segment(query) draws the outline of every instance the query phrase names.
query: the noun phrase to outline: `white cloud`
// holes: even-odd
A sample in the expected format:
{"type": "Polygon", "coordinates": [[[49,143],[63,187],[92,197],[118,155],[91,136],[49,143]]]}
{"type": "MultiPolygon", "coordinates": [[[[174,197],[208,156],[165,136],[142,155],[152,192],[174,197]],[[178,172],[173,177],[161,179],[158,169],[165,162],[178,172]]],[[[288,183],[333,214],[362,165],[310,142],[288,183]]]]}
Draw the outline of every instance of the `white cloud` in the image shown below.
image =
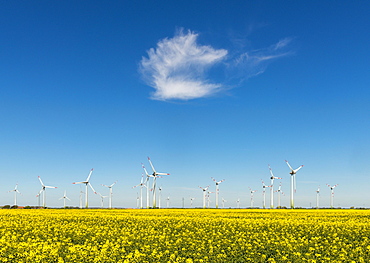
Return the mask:
{"type": "Polygon", "coordinates": [[[231,73],[232,77],[238,79],[240,83],[245,79],[261,74],[265,71],[269,63],[278,58],[284,57],[293,53],[290,51],[285,51],[291,40],[290,38],[286,38],[281,40],[267,48],[259,49],[241,53],[235,57],[234,61],[230,65],[229,69],[231,73]]]}
{"type": "Polygon", "coordinates": [[[149,85],[153,87],[155,91],[152,95],[152,99],[163,100],[177,99],[184,100],[193,99],[211,95],[218,91],[222,84],[211,83],[205,78],[205,70],[226,58],[227,50],[221,49],[217,50],[209,46],[201,46],[196,43],[198,35],[190,31],[186,35],[180,30],[173,39],[164,39],[158,42],[156,49],[153,48],[148,51],[148,58],[143,57],[141,61],[141,70],[144,77],[147,81],[149,85]]]}
{"type": "Polygon", "coordinates": [[[147,84],[154,88],[151,98],[164,101],[174,99],[183,100],[187,100],[206,97],[214,94],[225,88],[225,83],[231,83],[236,81],[239,84],[250,77],[258,75],[264,72],[270,62],[278,58],[291,54],[291,52],[286,50],[291,40],[290,38],[285,38],[266,48],[248,51],[236,50],[231,50],[232,56],[227,56],[230,53],[224,49],[215,49],[211,46],[199,45],[197,41],[198,34],[188,31],[185,35],[181,29],[173,38],[166,38],[158,42],[156,48],[151,48],[147,53],[149,57],[143,57],[140,64],[141,72],[147,84]],[[206,70],[224,61],[226,79],[221,83],[214,83],[207,78],[206,70]]]}

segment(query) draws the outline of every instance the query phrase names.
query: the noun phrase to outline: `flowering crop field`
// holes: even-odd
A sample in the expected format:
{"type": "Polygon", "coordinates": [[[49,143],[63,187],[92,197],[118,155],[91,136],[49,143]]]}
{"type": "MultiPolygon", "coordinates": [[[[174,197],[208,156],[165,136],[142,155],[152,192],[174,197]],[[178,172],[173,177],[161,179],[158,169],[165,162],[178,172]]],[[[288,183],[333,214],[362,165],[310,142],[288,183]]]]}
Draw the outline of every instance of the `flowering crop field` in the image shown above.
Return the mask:
{"type": "Polygon", "coordinates": [[[0,213],[0,262],[370,262],[370,210],[292,210],[202,209],[121,210],[80,210],[76,209],[16,210],[2,209],[0,213]]]}

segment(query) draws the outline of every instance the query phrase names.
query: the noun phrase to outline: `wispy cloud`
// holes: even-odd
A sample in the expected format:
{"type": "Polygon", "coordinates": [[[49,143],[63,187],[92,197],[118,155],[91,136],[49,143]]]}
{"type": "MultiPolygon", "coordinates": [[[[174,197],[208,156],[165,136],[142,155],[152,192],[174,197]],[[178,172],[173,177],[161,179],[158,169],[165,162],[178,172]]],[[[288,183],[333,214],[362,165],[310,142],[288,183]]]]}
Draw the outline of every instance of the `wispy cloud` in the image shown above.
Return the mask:
{"type": "Polygon", "coordinates": [[[292,39],[290,38],[285,38],[266,48],[258,49],[240,53],[235,55],[233,59],[229,64],[228,70],[230,71],[229,75],[231,79],[236,79],[241,82],[249,78],[260,74],[264,72],[269,64],[273,61],[279,58],[284,57],[293,53],[292,51],[288,50],[288,46],[292,39]]]}
{"type": "Polygon", "coordinates": [[[208,96],[216,92],[222,84],[212,83],[205,77],[205,70],[225,58],[227,54],[227,50],[221,49],[217,50],[209,46],[204,46],[198,45],[196,41],[198,36],[196,33],[189,31],[185,34],[180,30],[175,37],[170,39],[164,39],[158,42],[156,49],[153,48],[148,51],[148,58],[143,57],[141,61],[141,70],[145,78],[155,91],[152,95],[152,99],[163,100],[175,99],[186,100],[208,96]]]}
{"type": "Polygon", "coordinates": [[[292,39],[286,38],[281,40],[277,43],[263,49],[247,51],[237,50],[216,49],[210,46],[200,45],[197,42],[198,34],[191,31],[185,33],[180,29],[173,38],[166,38],[159,41],[156,48],[150,49],[147,53],[148,57],[143,57],[140,64],[140,70],[146,82],[155,89],[150,98],[160,100],[187,100],[209,96],[214,94],[225,88],[225,83],[231,82],[236,80],[239,84],[244,80],[253,76],[263,73],[270,62],[276,59],[291,54],[286,49],[292,39]],[[214,82],[206,75],[207,70],[222,62],[227,78],[221,83],[214,82]]]}

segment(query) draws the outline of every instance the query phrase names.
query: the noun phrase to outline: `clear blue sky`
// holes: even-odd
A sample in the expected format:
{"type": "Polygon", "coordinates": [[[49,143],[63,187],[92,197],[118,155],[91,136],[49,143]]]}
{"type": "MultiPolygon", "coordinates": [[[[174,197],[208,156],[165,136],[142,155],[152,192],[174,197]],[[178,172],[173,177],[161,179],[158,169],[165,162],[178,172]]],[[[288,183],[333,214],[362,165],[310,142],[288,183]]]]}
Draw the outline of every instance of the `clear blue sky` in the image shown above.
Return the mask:
{"type": "MultiPolygon", "coordinates": [[[[18,182],[23,195],[18,197],[19,205],[37,205],[36,195],[41,188],[36,176],[41,176],[45,184],[59,187],[47,191],[47,206],[61,206],[64,190],[71,201],[66,204],[78,206],[80,187],[71,183],[86,179],[90,169],[95,168],[90,182],[100,193],[107,194],[108,190],[100,185],[115,182],[113,206],[135,208],[138,189],[131,188],[140,182],[142,162],[150,169],[147,156],[151,158],[157,170],[172,174],[167,178],[158,179],[158,185],[162,185],[163,206],[165,197],[170,196],[171,206],[181,206],[182,196],[189,207],[191,197],[195,197],[194,206],[201,206],[203,192],[197,187],[210,185],[213,192],[215,187],[210,178],[227,179],[220,186],[220,196],[227,200],[227,206],[235,207],[239,197],[241,207],[249,206],[249,187],[259,191],[255,194],[255,205],[262,205],[262,179],[268,183],[270,164],[276,176],[282,177],[283,190],[282,205],[289,205],[289,170],[284,161],[288,160],[293,167],[304,166],[297,175],[296,206],[315,205],[317,187],[321,185],[321,204],[328,207],[330,190],[325,184],[340,184],[335,190],[335,206],[370,206],[369,182],[370,168],[370,34],[370,1],[84,1],[1,1],[0,6],[0,161],[0,204],[13,204],[13,193],[6,193],[18,182]]],[[[101,199],[90,192],[90,205],[99,207],[101,199]]]]}

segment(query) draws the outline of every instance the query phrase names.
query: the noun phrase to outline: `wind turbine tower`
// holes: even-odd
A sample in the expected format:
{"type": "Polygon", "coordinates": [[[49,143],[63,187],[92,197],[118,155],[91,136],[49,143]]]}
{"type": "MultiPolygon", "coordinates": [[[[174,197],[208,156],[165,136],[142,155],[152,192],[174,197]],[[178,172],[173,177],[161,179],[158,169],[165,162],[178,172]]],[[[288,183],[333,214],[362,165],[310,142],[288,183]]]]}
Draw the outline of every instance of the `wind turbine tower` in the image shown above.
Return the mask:
{"type": "Polygon", "coordinates": [[[75,182],[72,184],[85,184],[85,203],[86,201],[85,207],[88,208],[88,187],[89,185],[91,189],[92,189],[95,194],[97,194],[97,193],[94,189],[89,181],[93,171],[93,169],[91,169],[88,176],[86,180],[81,182],[75,182]]]}
{"type": "Polygon", "coordinates": [[[334,188],[338,186],[338,184],[334,185],[335,186],[330,186],[328,183],[327,185],[330,189],[331,190],[330,201],[330,207],[333,208],[334,206],[334,188]]]}
{"type": "Polygon", "coordinates": [[[268,165],[271,176],[270,178],[271,180],[270,197],[270,208],[273,209],[274,207],[274,193],[273,188],[275,178],[276,179],[283,179],[279,177],[275,177],[270,166],[271,165],[268,165]]]}
{"type": "Polygon", "coordinates": [[[214,182],[215,182],[216,186],[216,202],[215,206],[216,204],[216,209],[220,208],[219,207],[219,201],[218,203],[219,199],[219,184],[223,182],[224,181],[226,180],[224,179],[220,181],[217,181],[215,178],[211,177],[214,182]]]}
{"type": "Polygon", "coordinates": [[[112,187],[116,184],[117,181],[115,182],[109,186],[102,184],[102,186],[104,186],[108,188],[109,188],[109,207],[111,210],[112,206],[112,193],[113,195],[112,191],[112,187]]]}
{"type": "Polygon", "coordinates": [[[294,194],[296,191],[296,173],[304,166],[302,165],[295,169],[292,168],[287,160],[285,160],[285,161],[290,169],[292,171],[290,172],[291,178],[291,185],[290,202],[291,208],[294,209],[294,194]]]}

